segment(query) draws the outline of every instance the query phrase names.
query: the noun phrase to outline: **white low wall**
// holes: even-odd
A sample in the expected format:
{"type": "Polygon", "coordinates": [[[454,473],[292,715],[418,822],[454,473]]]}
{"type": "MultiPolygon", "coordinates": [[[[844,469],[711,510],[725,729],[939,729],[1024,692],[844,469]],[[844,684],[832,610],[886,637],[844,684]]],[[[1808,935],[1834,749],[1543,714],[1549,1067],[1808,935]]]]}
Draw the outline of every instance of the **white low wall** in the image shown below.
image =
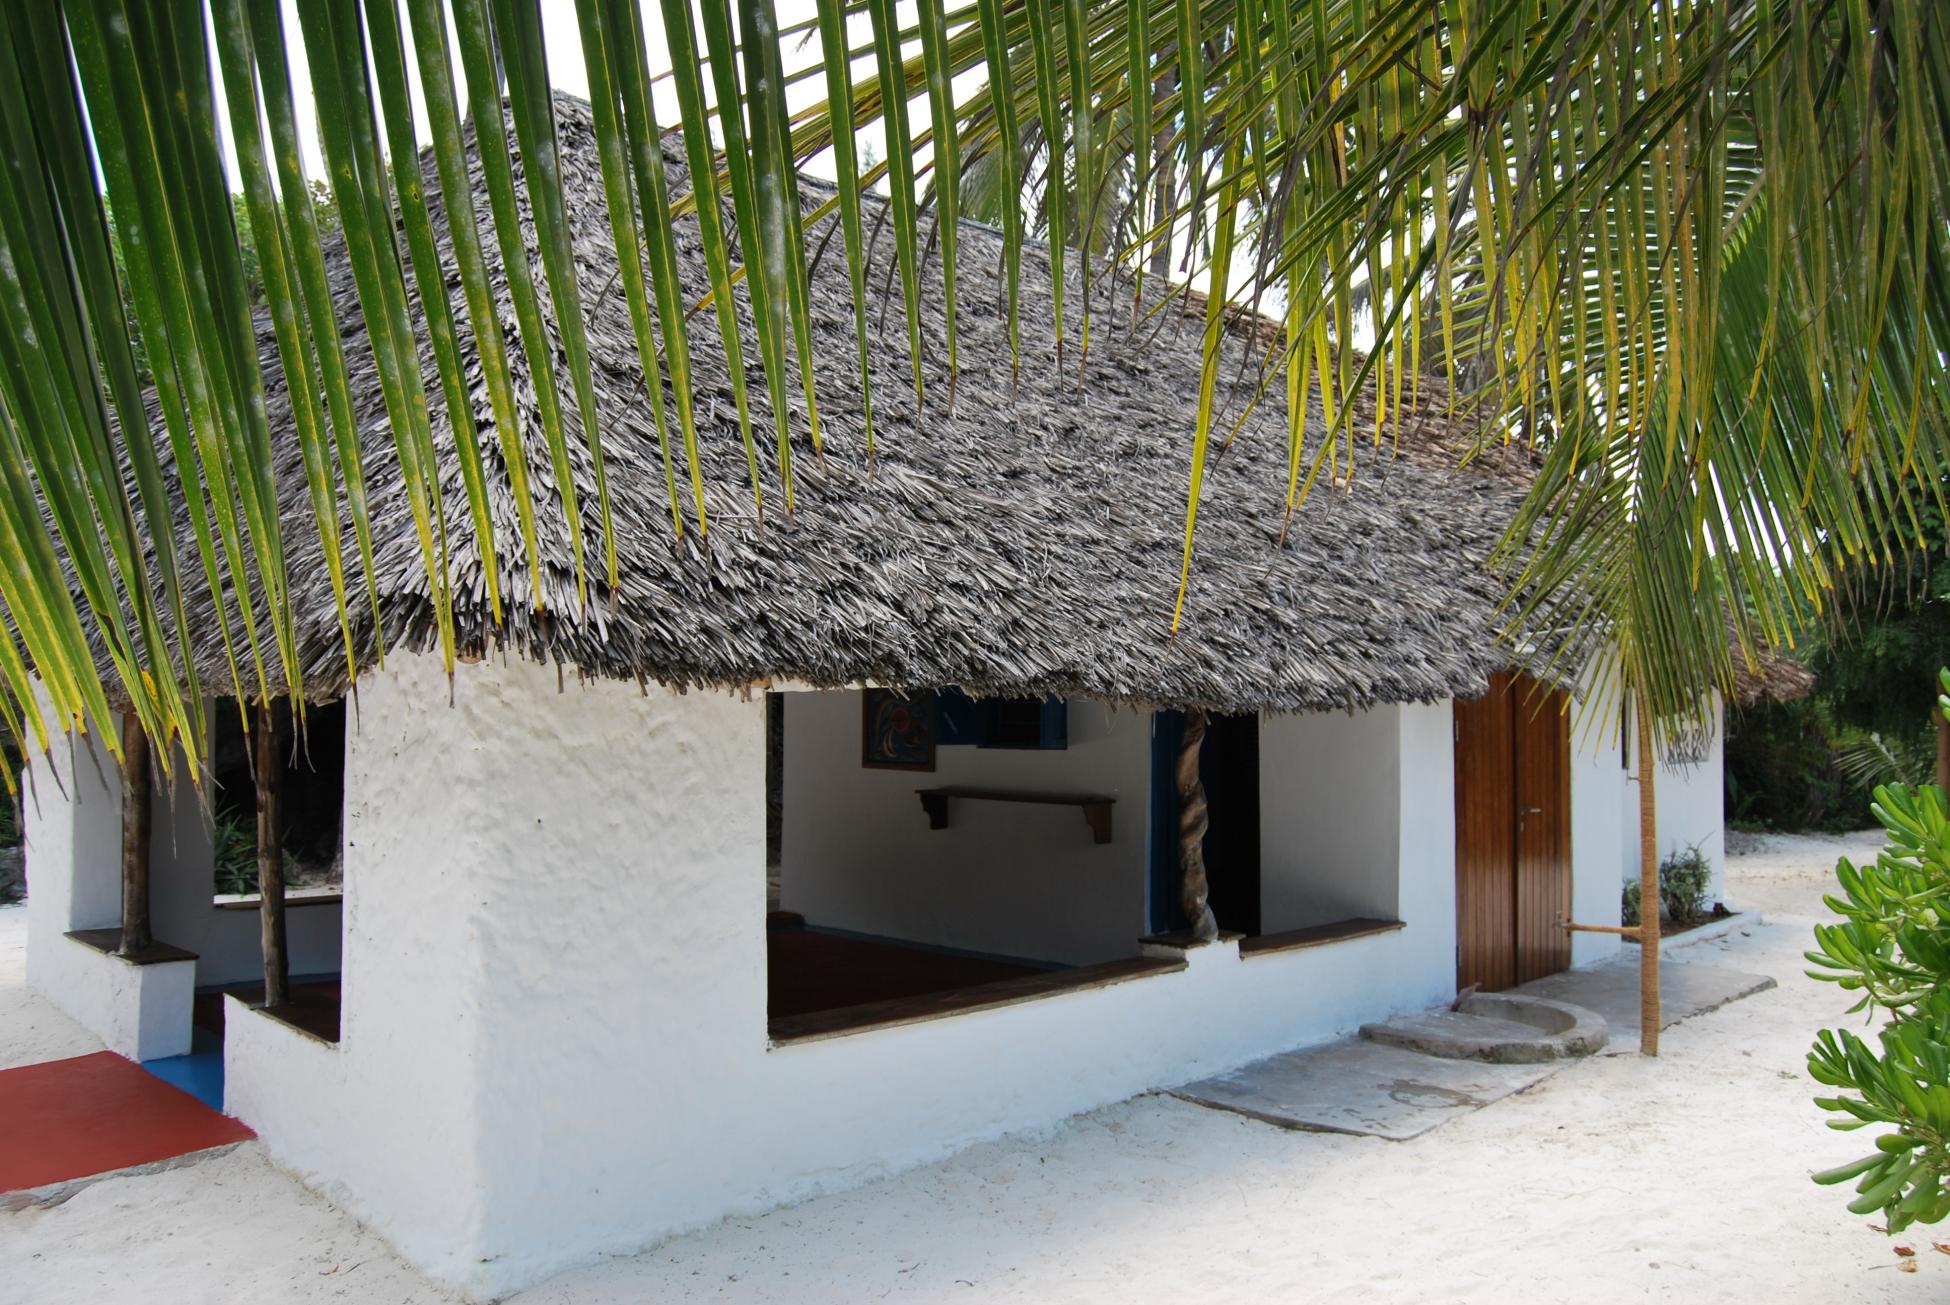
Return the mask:
{"type": "Polygon", "coordinates": [[[933,772],[869,769],[861,765],[862,701],[859,691],[785,693],[783,826],[780,905],[817,924],[936,945],[1064,964],[1082,964],[1130,956],[1145,929],[1150,740],[1150,715],[1081,700],[1068,704],[1069,747],[1057,750],[939,747],[933,772]],[[948,829],[932,830],[914,790],[953,785],[1114,796],[1112,842],[1098,845],[1076,807],[951,800],[948,829]]]}
{"type": "Polygon", "coordinates": [[[139,966],[65,936],[71,931],[120,927],[121,780],[115,763],[93,731],[85,735],[55,737],[48,754],[28,753],[23,834],[29,887],[28,984],[116,1052],[137,1060],[182,1054],[190,1049],[194,965],[186,960],[139,966]]]}
{"type": "MultiPolygon", "coordinates": [[[[757,1210],[940,1157],[966,1145],[1348,1031],[1361,1021],[1436,1003],[1453,992],[1454,874],[1420,876],[1402,888],[1403,930],[1337,945],[1242,959],[1226,944],[1194,952],[1184,970],[995,1010],[779,1048],[768,1044],[765,993],[763,711],[760,700],[596,684],[557,693],[554,671],[525,665],[461,667],[450,709],[445,678],[434,661],[401,655],[361,684],[363,726],[349,746],[343,1040],[333,1049],[241,1013],[227,1055],[228,1107],[259,1131],[274,1156],[353,1210],[438,1279],[484,1296],[501,1293],[605,1253],[625,1253],[729,1213],[757,1210]]],[[[1452,802],[1413,785],[1381,798],[1416,820],[1414,855],[1434,860],[1453,845],[1452,802]]],[[[1446,707],[1403,712],[1403,729],[1446,741],[1446,707]]]]}

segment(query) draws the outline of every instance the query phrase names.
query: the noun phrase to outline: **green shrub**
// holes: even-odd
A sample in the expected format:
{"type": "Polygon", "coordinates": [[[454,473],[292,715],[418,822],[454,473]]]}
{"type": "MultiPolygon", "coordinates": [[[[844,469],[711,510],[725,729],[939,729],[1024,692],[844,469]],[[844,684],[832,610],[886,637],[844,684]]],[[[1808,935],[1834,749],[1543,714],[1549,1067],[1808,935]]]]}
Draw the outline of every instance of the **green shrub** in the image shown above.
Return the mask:
{"type": "Polygon", "coordinates": [[[1661,904],[1664,917],[1676,923],[1689,923],[1706,915],[1706,899],[1711,877],[1711,866],[1698,847],[1694,846],[1665,858],[1659,869],[1661,904]]]}
{"type": "MultiPolygon", "coordinates": [[[[1841,893],[1824,899],[1841,922],[1815,926],[1810,976],[1862,995],[1851,1012],[1871,1011],[1888,1017],[1868,1040],[1847,1029],[1819,1031],[1807,1061],[1812,1078],[1841,1094],[1814,1098],[1838,1131],[1882,1126],[1873,1151],[1857,1160],[1812,1176],[1821,1184],[1855,1181],[1856,1198],[1846,1207],[1855,1215],[1882,1214],[1889,1232],[1950,1217],[1950,816],[1940,789],[1893,784],[1876,788],[1872,811],[1886,833],[1886,844],[1873,864],[1857,867],[1844,857],[1835,870],[1841,893]]],[[[1950,695],[1939,699],[1939,708],[1950,715],[1950,695]]],[[[1950,691],[1950,670],[1940,677],[1950,691]]]]}
{"type": "Polygon", "coordinates": [[[1857,867],[1844,857],[1836,869],[1842,895],[1826,899],[1842,916],[1841,923],[1816,925],[1811,976],[1863,995],[1852,1011],[1878,1008],[1891,1016],[1870,1041],[1846,1029],[1820,1031],[1808,1059],[1810,1075],[1825,1086],[1842,1089],[1843,1095],[1816,1098],[1816,1104],[1835,1115],[1828,1125],[1841,1131],[1885,1125],[1871,1155],[1813,1176],[1817,1183],[1836,1184],[1854,1179],[1858,1195],[1847,1208],[1855,1214],[1882,1213],[1892,1234],[1914,1223],[1937,1223],[1950,1213],[1950,880],[1950,825],[1940,791],[1892,785],[1877,788],[1873,811],[1887,832],[1888,842],[1874,864],[1857,867]]]}
{"type": "MultiPolygon", "coordinates": [[[[1697,846],[1669,856],[1661,864],[1659,871],[1661,910],[1662,919],[1678,924],[1687,924],[1706,917],[1707,911],[1706,898],[1711,876],[1710,865],[1697,846]]],[[[1640,924],[1641,890],[1638,880],[1628,880],[1623,886],[1621,905],[1621,923],[1629,928],[1640,924]]]]}
{"type": "Polygon", "coordinates": [[[215,891],[220,894],[250,894],[258,891],[258,878],[255,812],[243,812],[228,806],[218,808],[214,815],[213,844],[215,871],[215,891]]]}

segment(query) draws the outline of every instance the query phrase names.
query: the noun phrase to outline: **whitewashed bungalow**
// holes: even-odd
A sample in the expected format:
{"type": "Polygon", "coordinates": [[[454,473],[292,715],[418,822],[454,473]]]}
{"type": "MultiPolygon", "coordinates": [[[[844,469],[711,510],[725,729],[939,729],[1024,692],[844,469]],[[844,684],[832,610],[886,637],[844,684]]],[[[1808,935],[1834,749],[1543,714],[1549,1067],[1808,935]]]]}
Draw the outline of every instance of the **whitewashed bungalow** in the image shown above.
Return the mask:
{"type": "MultiPolygon", "coordinates": [[[[33,761],[27,803],[32,983],[120,1051],[147,1060],[199,1054],[220,1060],[222,1106],[255,1128],[275,1160],[349,1209],[436,1278],[483,1296],[737,1212],[765,1208],[1450,999],[1462,983],[1498,988],[1616,951],[1616,936],[1566,932],[1565,921],[1617,924],[1631,765],[1610,722],[1586,730],[1573,694],[1518,679],[1494,633],[1499,585],[1483,565],[1522,488],[1522,466],[1492,459],[1462,474],[1429,389],[1400,423],[1401,459],[1364,453],[1352,478],[1319,485],[1284,533],[1285,416],[1276,384],[1211,468],[1184,626],[1170,637],[1200,330],[1175,310],[1131,330],[1127,283],[1101,293],[1091,350],[1059,371],[1047,313],[1026,312],[1020,377],[1013,376],[987,229],[963,229],[960,362],[951,410],[940,309],[926,318],[928,405],[918,416],[898,343],[877,359],[875,461],[866,459],[844,259],[831,249],[813,276],[824,466],[801,434],[793,515],[772,483],[760,525],[711,314],[692,317],[711,547],[673,539],[664,475],[606,221],[586,108],[563,101],[561,134],[608,459],[621,585],[602,583],[593,478],[565,398],[592,568],[583,610],[560,509],[542,513],[547,610],[535,611],[486,392],[475,393],[508,617],[493,633],[431,358],[426,363],[448,506],[462,663],[447,677],[366,342],[348,333],[373,502],[383,640],[353,603],[361,672],[353,695],[282,393],[271,397],[309,715],[306,748],[274,755],[261,782],[338,855],[340,887],[219,900],[210,809],[186,787],[124,797],[117,771],[83,741],[33,761]],[[153,945],[122,956],[124,875],[141,876],[153,945]],[[283,1005],[263,1010],[265,937],[282,932],[283,1005]]],[[[239,736],[216,758],[227,801],[253,801],[239,736]]],[[[204,683],[225,683],[213,604],[199,594],[204,683]]],[[[1227,365],[1220,405],[1243,412],[1257,379],[1227,365]]],[[[523,434],[534,480],[553,479],[531,404],[523,434]]],[[[1045,303],[1049,268],[1033,249],[1024,270],[1026,304],[1045,303]]],[[[707,291],[694,241],[684,248],[688,296],[707,291]]],[[[353,323],[350,271],[335,259],[334,278],[353,323]]]]}

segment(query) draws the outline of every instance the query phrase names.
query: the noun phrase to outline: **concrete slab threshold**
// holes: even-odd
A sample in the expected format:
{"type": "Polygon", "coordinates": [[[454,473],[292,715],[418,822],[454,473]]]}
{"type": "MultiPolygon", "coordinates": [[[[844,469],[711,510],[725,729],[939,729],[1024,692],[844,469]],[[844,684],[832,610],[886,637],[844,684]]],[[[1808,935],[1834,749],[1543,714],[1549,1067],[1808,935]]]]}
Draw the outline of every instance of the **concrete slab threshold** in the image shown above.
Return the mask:
{"type": "MultiPolygon", "coordinates": [[[[1636,1054],[1639,1035],[1639,964],[1636,949],[1600,963],[1544,977],[1519,987],[1515,992],[1569,1003],[1596,1012],[1608,1025],[1610,1038],[1604,1054],[1636,1054]]],[[[1778,986],[1771,977],[1715,966],[1666,960],[1660,966],[1662,1028],[1778,986]]]]}
{"type": "Polygon", "coordinates": [[[1317,1048],[1272,1057],[1236,1071],[1174,1089],[1172,1094],[1195,1103],[1241,1114],[1290,1129],[1372,1136],[1398,1141],[1412,1139],[1455,1117],[1529,1087],[1561,1068],[1562,1062],[1515,1065],[1438,1058],[1354,1038],[1317,1048]]]}
{"type": "MultiPolygon", "coordinates": [[[[1538,1083],[1571,1063],[1566,1058],[1522,1065],[1440,1058],[1355,1037],[1322,1046],[1285,1053],[1171,1091],[1181,1099],[1292,1129],[1373,1136],[1397,1141],[1418,1137],[1445,1122],[1538,1083]]],[[[1593,1011],[1609,1025],[1608,1053],[1636,1053],[1638,1026],[1637,965],[1635,955],[1534,981],[1516,991],[1593,1011]]],[[[1711,966],[1667,962],[1661,967],[1665,1024],[1672,1024],[1777,986],[1772,978],[1711,966]]]]}

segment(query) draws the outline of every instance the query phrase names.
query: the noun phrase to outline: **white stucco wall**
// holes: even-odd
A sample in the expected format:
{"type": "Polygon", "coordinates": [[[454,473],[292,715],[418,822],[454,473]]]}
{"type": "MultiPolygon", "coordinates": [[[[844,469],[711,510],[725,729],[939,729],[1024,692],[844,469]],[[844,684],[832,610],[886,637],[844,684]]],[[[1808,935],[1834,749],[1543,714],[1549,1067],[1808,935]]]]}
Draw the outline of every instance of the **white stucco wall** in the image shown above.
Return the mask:
{"type": "MultiPolygon", "coordinates": [[[[230,1104],[284,1164],[321,1186],[441,1280],[490,1296],[602,1254],[631,1252],[676,1231],[934,1159],[963,1146],[1350,1030],[1361,1021],[1437,1002],[1453,992],[1453,833],[1446,707],[1403,711],[1402,740],[1422,760],[1384,800],[1414,821],[1403,852],[1433,869],[1402,885],[1403,930],[1347,943],[1244,959],[1228,944],[1195,951],[1183,971],[962,1016],[774,1049],[765,1012],[763,708],[759,699],[594,684],[557,696],[554,672],[524,665],[462,667],[451,708],[437,663],[401,655],[362,684],[363,728],[349,740],[346,867],[347,933],[341,1044],[330,1049],[245,1011],[226,1053],[230,1104]]],[[[1120,926],[1126,956],[1140,923],[1120,926]]]]}
{"type": "MultiPolygon", "coordinates": [[[[1628,783],[1620,758],[1616,700],[1588,673],[1572,702],[1568,724],[1572,821],[1572,918],[1576,923],[1617,926],[1620,921],[1620,883],[1612,872],[1624,834],[1621,796],[1628,783]]],[[[1616,934],[1577,932],[1572,934],[1572,964],[1581,966],[1615,955],[1623,944],[1616,934]]]]}
{"type": "Polygon", "coordinates": [[[1145,933],[1150,740],[1150,715],[1081,700],[1068,704],[1068,749],[1044,750],[939,747],[934,772],[867,769],[861,765],[861,693],[791,692],[784,696],[784,792],[780,906],[803,914],[809,923],[937,945],[1065,964],[1081,964],[1134,955],[1137,938],[1145,933]],[[959,786],[1115,796],[1112,843],[1097,845],[1076,807],[951,800],[948,829],[932,830],[914,791],[920,787],[959,786]]]}
{"type": "MultiPolygon", "coordinates": [[[[1725,891],[1724,797],[1725,706],[1716,693],[1714,709],[1715,726],[1703,756],[1695,762],[1658,761],[1655,772],[1654,791],[1660,858],[1698,846],[1712,868],[1707,903],[1722,901],[1725,891]]],[[[1637,779],[1626,777],[1622,791],[1621,879],[1636,880],[1640,872],[1637,779]]]]}
{"type": "MultiPolygon", "coordinates": [[[[1397,918],[1401,878],[1432,870],[1425,857],[1404,856],[1402,806],[1405,777],[1414,790],[1416,821],[1425,821],[1436,805],[1446,810],[1453,831],[1452,752],[1445,737],[1428,745],[1408,717],[1427,713],[1438,733],[1447,726],[1447,703],[1440,708],[1385,706],[1353,714],[1337,712],[1271,716],[1263,720],[1260,734],[1261,886],[1262,930],[1272,933],[1353,918],[1397,918]],[[1449,760],[1448,780],[1438,783],[1420,749],[1433,746],[1449,760]]],[[[1446,865],[1453,881],[1454,845],[1450,837],[1446,865]]]]}

